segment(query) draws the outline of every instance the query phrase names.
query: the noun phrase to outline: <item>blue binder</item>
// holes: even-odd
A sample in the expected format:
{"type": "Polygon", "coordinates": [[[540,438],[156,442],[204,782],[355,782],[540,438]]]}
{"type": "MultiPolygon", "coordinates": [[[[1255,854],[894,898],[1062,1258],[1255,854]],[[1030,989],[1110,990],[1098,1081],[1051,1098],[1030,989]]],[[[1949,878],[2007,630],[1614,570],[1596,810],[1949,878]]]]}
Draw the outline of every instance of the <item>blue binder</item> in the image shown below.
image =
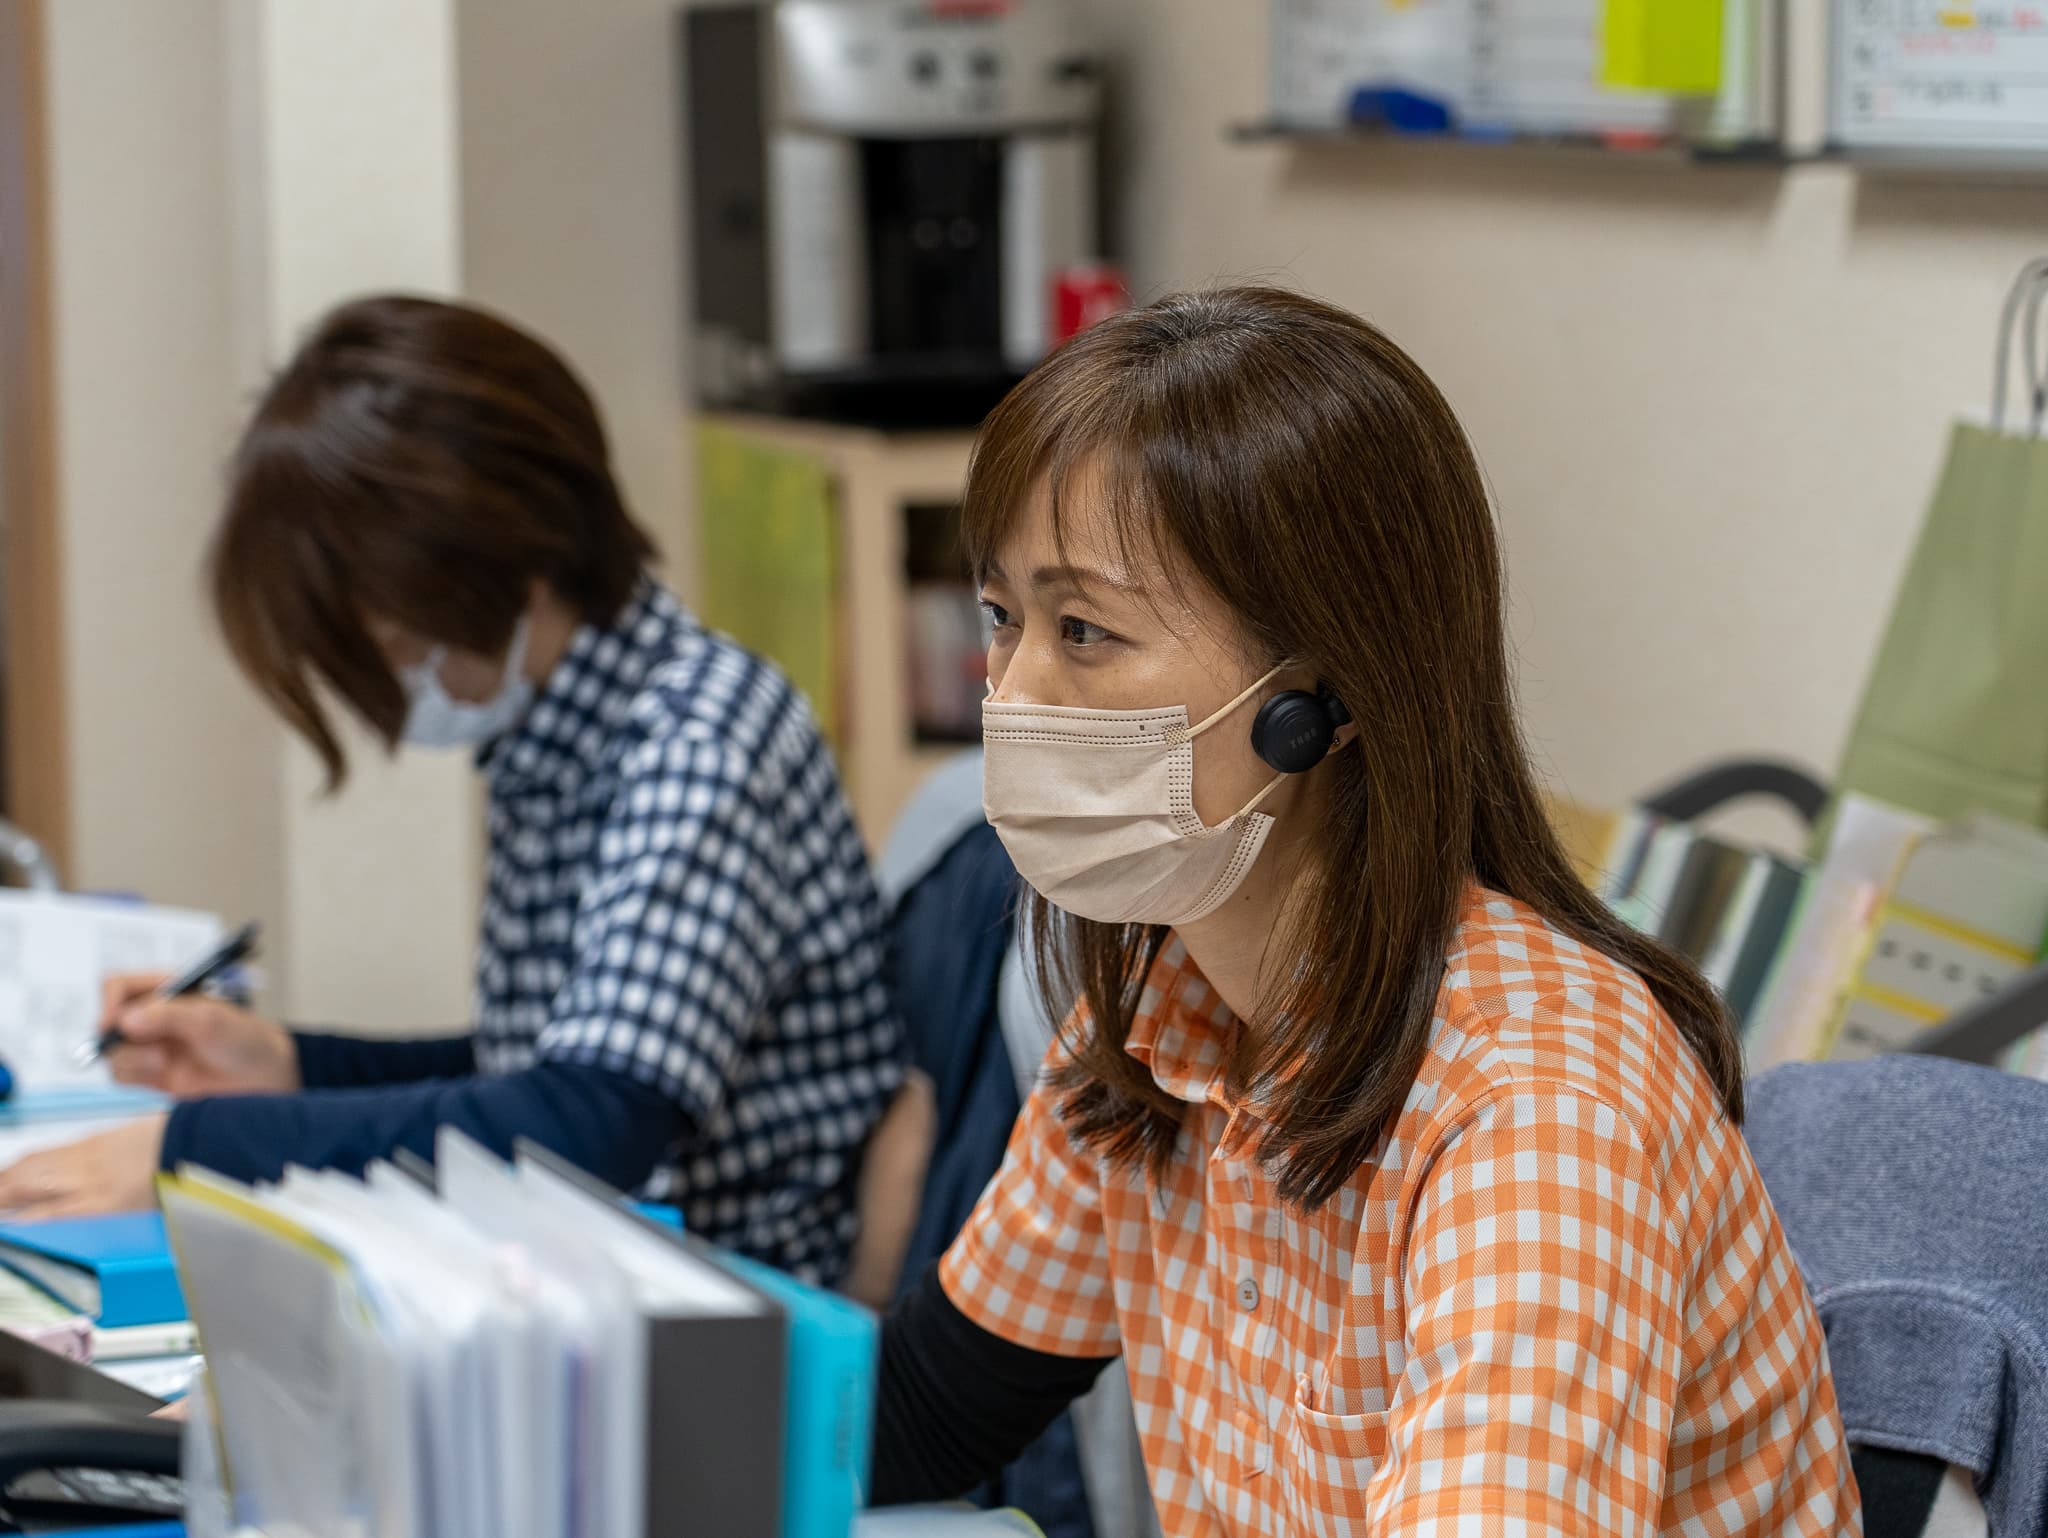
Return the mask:
{"type": "Polygon", "coordinates": [[[765,1292],[784,1309],[788,1322],[782,1538],[846,1538],[858,1512],[866,1506],[879,1326],[873,1313],[855,1302],[794,1280],[773,1268],[723,1252],[718,1257],[743,1280],[765,1292]]]}
{"type": "Polygon", "coordinates": [[[89,1316],[103,1329],[172,1323],[189,1317],[160,1213],[151,1212],[0,1225],[0,1263],[69,1307],[89,1316]]]}

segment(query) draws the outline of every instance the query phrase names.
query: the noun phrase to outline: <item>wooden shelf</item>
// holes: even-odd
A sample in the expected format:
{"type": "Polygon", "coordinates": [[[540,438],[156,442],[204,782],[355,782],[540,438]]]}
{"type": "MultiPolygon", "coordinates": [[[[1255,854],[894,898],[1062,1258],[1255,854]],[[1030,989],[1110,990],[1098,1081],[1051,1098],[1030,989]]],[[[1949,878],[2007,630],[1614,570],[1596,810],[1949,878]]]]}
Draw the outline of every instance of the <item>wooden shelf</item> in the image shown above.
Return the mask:
{"type": "Polygon", "coordinates": [[[1228,137],[1239,143],[1279,142],[1330,145],[1402,143],[1460,149],[1532,149],[1595,153],[1639,161],[1665,160],[1710,166],[1782,166],[1813,158],[1791,155],[1779,142],[1766,140],[1716,144],[1623,132],[1613,134],[1468,131],[1410,132],[1370,124],[1315,126],[1274,120],[1232,125],[1228,137]]]}
{"type": "MultiPolygon", "coordinates": [[[[957,503],[962,495],[974,433],[964,430],[899,432],[750,414],[712,413],[698,419],[815,460],[826,470],[834,486],[837,518],[840,697],[844,707],[839,745],[841,770],[863,835],[873,850],[882,848],[902,804],[931,771],[969,746],[918,741],[909,698],[909,626],[905,509],[913,505],[957,503]]],[[[697,518],[718,516],[718,509],[699,506],[697,518]]]]}
{"type": "Polygon", "coordinates": [[[1878,146],[1829,144],[1817,149],[1795,152],[1772,140],[1719,144],[1635,136],[1576,133],[1407,132],[1375,125],[1310,126],[1283,122],[1253,122],[1233,125],[1227,133],[1234,142],[1346,146],[1391,143],[1440,147],[1447,151],[1496,149],[1594,154],[1631,162],[1663,162],[1711,167],[1788,167],[1834,163],[1876,176],[1932,176],[2024,180],[2048,178],[2048,151],[1976,149],[1938,146],[1878,146]]]}
{"type": "Polygon", "coordinates": [[[2027,180],[2048,177],[2048,151],[2015,149],[2008,150],[1939,146],[1890,146],[1830,144],[1811,158],[1841,163],[1875,176],[1928,176],[2027,180]]]}

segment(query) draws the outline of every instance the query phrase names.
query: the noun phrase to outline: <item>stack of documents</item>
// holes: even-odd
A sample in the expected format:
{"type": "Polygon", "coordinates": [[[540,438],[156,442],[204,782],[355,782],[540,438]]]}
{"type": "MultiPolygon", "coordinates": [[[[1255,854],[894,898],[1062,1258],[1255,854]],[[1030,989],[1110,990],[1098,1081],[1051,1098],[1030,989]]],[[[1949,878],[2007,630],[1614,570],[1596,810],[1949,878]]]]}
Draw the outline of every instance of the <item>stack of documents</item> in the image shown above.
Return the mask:
{"type": "Polygon", "coordinates": [[[112,1331],[173,1325],[185,1320],[186,1310],[161,1216],[151,1212],[0,1225],[0,1267],[28,1281],[69,1310],[90,1318],[98,1329],[112,1331]]]}
{"type": "Polygon", "coordinates": [[[203,1347],[233,1521],[270,1530],[390,1538],[629,1538],[687,1532],[698,1538],[846,1538],[864,1494],[874,1371],[875,1321],[856,1305],[745,1264],[627,1210],[615,1197],[535,1151],[508,1166],[451,1132],[438,1147],[435,1190],[391,1166],[374,1166],[363,1180],[294,1170],[275,1188],[251,1189],[190,1169],[162,1182],[165,1215],[203,1347]]]}
{"type": "MultiPolygon", "coordinates": [[[[1852,793],[1836,809],[1826,852],[1809,880],[1762,998],[1748,1052],[1753,1071],[1795,1060],[1863,1058],[1908,1047],[1927,1029],[1998,991],[2038,962],[2048,930],[2048,834],[1985,814],[1943,823],[1852,793]]],[[[2041,1045],[2026,1041],[2009,1057],[2007,1065],[2035,1073],[2045,1064],[2041,1045]]]]}
{"type": "Polygon", "coordinates": [[[196,1339],[188,1320],[161,1217],[151,1213],[0,1225],[0,1327],[73,1359],[92,1363],[111,1376],[166,1400],[182,1396],[197,1365],[196,1339]]]}
{"type": "Polygon", "coordinates": [[[32,1342],[69,1359],[82,1362],[91,1361],[93,1328],[92,1321],[20,1276],[0,1271],[0,1329],[32,1342]]]}
{"type": "Polygon", "coordinates": [[[1964,1007],[1992,996],[2035,964],[2048,931],[2048,834],[1982,813],[1959,819],[1919,838],[1901,857],[1863,943],[1854,974],[1830,1018],[1826,1053],[1836,1059],[1863,1058],[1898,1049],[1964,1007]]]}
{"type": "Polygon", "coordinates": [[[1883,903],[1883,897],[1907,852],[1936,825],[1922,816],[1853,793],[1843,797],[1834,812],[1827,846],[1803,889],[1784,944],[1768,978],[1751,1025],[1747,1056],[1752,1072],[1782,1063],[1822,1057],[1833,1017],[1883,903]]]}

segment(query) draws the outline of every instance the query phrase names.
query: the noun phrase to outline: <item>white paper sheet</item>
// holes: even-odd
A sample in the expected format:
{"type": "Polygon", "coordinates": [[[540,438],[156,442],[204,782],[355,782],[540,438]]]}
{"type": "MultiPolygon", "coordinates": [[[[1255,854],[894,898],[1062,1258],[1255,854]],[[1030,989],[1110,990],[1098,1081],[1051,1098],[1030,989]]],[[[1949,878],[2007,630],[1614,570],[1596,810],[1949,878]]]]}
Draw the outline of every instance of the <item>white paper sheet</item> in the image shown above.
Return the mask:
{"type": "Polygon", "coordinates": [[[109,1083],[103,1064],[80,1065],[79,1048],[93,1039],[99,1022],[102,979],[114,972],[183,970],[221,939],[222,925],[217,915],[100,899],[33,893],[0,887],[0,1054],[21,1090],[109,1083]]]}
{"type": "Polygon", "coordinates": [[[645,1527],[646,1441],[644,1430],[648,1408],[646,1319],[627,1270],[605,1245],[554,1218],[521,1189],[510,1168],[468,1139],[444,1128],[437,1142],[436,1164],[444,1206],[496,1241],[521,1248],[536,1261],[536,1286],[548,1270],[570,1285],[587,1307],[581,1318],[565,1318],[577,1337],[585,1365],[575,1442],[581,1451],[570,1466],[589,1472],[571,1493],[581,1530],[596,1534],[637,1533],[645,1527]]]}
{"type": "MultiPolygon", "coordinates": [[[[349,1338],[364,1315],[363,1301],[345,1264],[311,1236],[273,1213],[259,1223],[174,1185],[165,1192],[164,1205],[194,1313],[207,1345],[209,1377],[222,1415],[224,1459],[238,1519],[266,1529],[296,1521],[308,1531],[338,1534],[359,1512],[359,1470],[340,1452],[355,1447],[359,1414],[349,1338]]],[[[203,1181],[219,1190],[231,1189],[226,1182],[203,1181]]]]}

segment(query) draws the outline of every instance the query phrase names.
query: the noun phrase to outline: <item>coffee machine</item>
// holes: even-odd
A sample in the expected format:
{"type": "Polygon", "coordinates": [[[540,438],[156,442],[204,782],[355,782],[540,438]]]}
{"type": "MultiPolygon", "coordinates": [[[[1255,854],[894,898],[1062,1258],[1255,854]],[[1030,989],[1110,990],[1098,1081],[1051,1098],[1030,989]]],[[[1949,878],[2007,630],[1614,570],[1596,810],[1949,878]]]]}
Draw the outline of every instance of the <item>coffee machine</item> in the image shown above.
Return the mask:
{"type": "Polygon", "coordinates": [[[1063,272],[1097,260],[1097,152],[1101,89],[1098,57],[1083,43],[1084,0],[761,0],[761,4],[693,4],[683,11],[695,374],[703,403],[905,427],[974,423],[1052,344],[1054,287],[1063,272]]]}

